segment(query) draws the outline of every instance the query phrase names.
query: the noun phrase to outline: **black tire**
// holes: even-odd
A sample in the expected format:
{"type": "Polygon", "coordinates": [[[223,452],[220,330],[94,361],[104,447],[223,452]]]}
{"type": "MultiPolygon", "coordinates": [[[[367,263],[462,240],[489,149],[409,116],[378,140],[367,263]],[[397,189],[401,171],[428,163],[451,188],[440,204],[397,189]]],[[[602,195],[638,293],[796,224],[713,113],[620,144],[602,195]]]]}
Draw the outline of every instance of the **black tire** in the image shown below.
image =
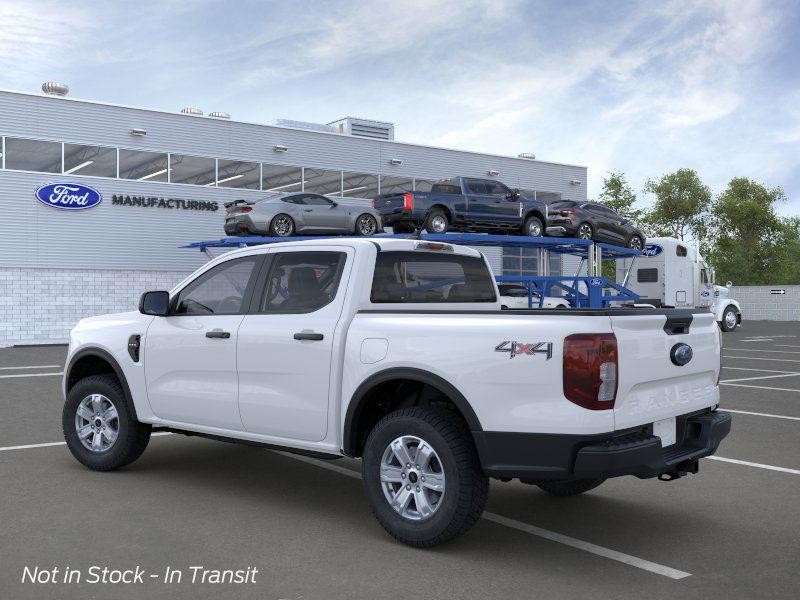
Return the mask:
{"type": "Polygon", "coordinates": [[[720,323],[720,328],[725,332],[732,332],[737,328],[738,324],[738,313],[732,306],[728,306],[723,312],[722,319],[720,323]],[[731,323],[730,325],[727,323],[731,323]]]}
{"type": "Polygon", "coordinates": [[[533,237],[541,237],[545,235],[545,229],[542,220],[536,216],[532,215],[527,217],[522,228],[521,235],[533,237]]]}
{"type": "Polygon", "coordinates": [[[452,539],[468,531],[478,520],[483,512],[488,497],[489,481],[481,467],[477,452],[468,428],[460,418],[449,411],[412,407],[398,410],[381,419],[371,431],[366,442],[362,463],[364,489],[373,514],[388,533],[399,541],[414,547],[431,547],[452,539]],[[391,507],[384,494],[380,477],[382,455],[394,439],[405,435],[418,436],[432,447],[440,459],[445,479],[445,489],[437,508],[430,517],[416,521],[402,516],[391,507]]]}
{"type": "Polygon", "coordinates": [[[370,236],[374,235],[378,233],[378,224],[377,220],[372,214],[365,213],[358,216],[355,222],[355,235],[360,236],[370,236]],[[362,220],[369,220],[372,226],[370,233],[365,233],[362,224],[362,220]]]}
{"type": "Polygon", "coordinates": [[[576,229],[575,237],[579,239],[594,239],[594,230],[590,223],[584,222],[579,225],[576,229]],[[588,231],[588,237],[585,237],[585,231],[588,231]]]}
{"type": "Polygon", "coordinates": [[[81,380],[68,392],[62,415],[62,427],[67,446],[75,458],[88,468],[99,471],[110,471],[127,465],[138,459],[147,447],[151,433],[151,426],[139,422],[134,419],[123,390],[117,378],[112,375],[93,375],[81,380]],[[118,423],[118,434],[115,442],[106,451],[93,451],[85,447],[80,441],[76,428],[76,413],[81,402],[93,394],[100,394],[106,397],[116,408],[118,423]]]}
{"type": "Polygon", "coordinates": [[[449,226],[449,218],[443,209],[433,209],[428,214],[425,223],[425,230],[431,234],[441,234],[446,233],[449,226]],[[444,225],[443,228],[437,224],[443,221],[444,225]]]}
{"type": "Polygon", "coordinates": [[[548,493],[555,496],[562,497],[577,495],[596,488],[606,480],[602,478],[597,479],[582,479],[563,481],[552,480],[554,481],[544,480],[538,481],[536,484],[539,488],[548,493]]]}
{"type": "Polygon", "coordinates": [[[638,235],[633,235],[628,239],[627,247],[631,249],[640,250],[644,249],[644,240],[638,235]]]}
{"type": "Polygon", "coordinates": [[[295,233],[296,229],[295,222],[288,214],[280,213],[271,219],[269,231],[270,235],[274,237],[290,237],[295,233]],[[280,231],[276,228],[276,224],[282,223],[282,219],[288,219],[289,230],[286,233],[282,228],[280,231]]]}

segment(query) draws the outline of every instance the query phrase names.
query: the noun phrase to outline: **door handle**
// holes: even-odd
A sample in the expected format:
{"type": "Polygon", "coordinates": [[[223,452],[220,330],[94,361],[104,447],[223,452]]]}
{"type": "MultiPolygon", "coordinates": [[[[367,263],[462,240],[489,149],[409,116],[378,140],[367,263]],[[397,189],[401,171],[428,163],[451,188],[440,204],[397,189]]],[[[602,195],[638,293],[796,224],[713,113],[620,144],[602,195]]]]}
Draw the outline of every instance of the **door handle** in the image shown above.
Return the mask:
{"type": "Polygon", "coordinates": [[[230,332],[219,330],[214,330],[208,331],[204,334],[207,338],[228,339],[231,337],[230,332]]]}
{"type": "Polygon", "coordinates": [[[313,212],[313,209],[303,209],[303,212],[313,212]]]}
{"type": "Polygon", "coordinates": [[[301,340],[320,341],[324,339],[324,335],[320,333],[306,332],[299,332],[294,334],[293,338],[296,340],[301,340]]]}

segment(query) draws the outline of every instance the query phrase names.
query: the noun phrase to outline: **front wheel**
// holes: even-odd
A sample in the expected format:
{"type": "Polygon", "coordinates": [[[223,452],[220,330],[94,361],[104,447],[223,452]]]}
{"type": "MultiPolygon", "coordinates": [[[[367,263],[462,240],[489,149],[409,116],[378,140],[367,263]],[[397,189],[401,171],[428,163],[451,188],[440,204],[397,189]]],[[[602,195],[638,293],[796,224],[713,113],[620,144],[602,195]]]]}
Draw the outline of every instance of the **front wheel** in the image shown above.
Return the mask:
{"type": "Polygon", "coordinates": [[[475,447],[467,427],[448,411],[414,407],[394,411],[378,422],[367,438],[362,463],[364,488],[373,514],[388,533],[403,543],[417,547],[430,547],[447,541],[468,531],[482,515],[488,495],[489,485],[488,478],[482,471],[475,447]]]}
{"type": "Polygon", "coordinates": [[[377,221],[373,215],[368,214],[361,214],[356,221],[355,234],[362,236],[371,236],[376,234],[378,229],[378,225],[377,221]]]}
{"type": "Polygon", "coordinates": [[[599,479],[581,479],[565,481],[558,481],[542,480],[535,483],[539,488],[548,493],[555,496],[562,497],[577,495],[596,488],[606,480],[599,477],[599,479]]]}
{"type": "Polygon", "coordinates": [[[522,235],[533,237],[541,237],[544,232],[544,228],[541,218],[534,216],[529,216],[525,221],[522,231],[522,235]]]}
{"type": "Polygon", "coordinates": [[[581,223],[577,229],[576,234],[577,239],[591,240],[593,237],[593,230],[592,226],[588,223],[581,223]]]}
{"type": "Polygon", "coordinates": [[[102,471],[117,469],[133,462],[142,454],[148,444],[151,432],[150,425],[140,423],[131,417],[125,395],[117,378],[111,375],[95,375],[80,380],[68,393],[62,416],[63,431],[68,448],[76,459],[90,469],[102,471]]]}
{"type": "Polygon", "coordinates": [[[726,332],[731,332],[735,330],[738,325],[738,317],[737,313],[734,308],[729,306],[724,311],[720,325],[721,329],[726,332]]]}

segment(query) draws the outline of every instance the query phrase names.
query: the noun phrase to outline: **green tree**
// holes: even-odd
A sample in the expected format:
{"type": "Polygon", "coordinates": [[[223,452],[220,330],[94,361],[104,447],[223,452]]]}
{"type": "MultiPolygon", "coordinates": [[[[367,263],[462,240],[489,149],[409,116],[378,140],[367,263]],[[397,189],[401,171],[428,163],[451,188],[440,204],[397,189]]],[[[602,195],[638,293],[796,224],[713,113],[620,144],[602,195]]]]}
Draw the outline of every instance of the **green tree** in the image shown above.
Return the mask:
{"type": "Polygon", "coordinates": [[[663,176],[656,180],[648,180],[645,184],[644,191],[655,196],[655,203],[644,215],[643,221],[650,234],[662,236],[671,236],[684,240],[704,238],[708,234],[707,221],[708,213],[712,198],[710,189],[704,185],[694,170],[684,168],[663,176]]]}
{"type": "Polygon", "coordinates": [[[606,177],[603,182],[603,188],[599,198],[599,202],[612,209],[625,218],[629,220],[638,226],[642,217],[643,211],[634,207],[637,199],[635,194],[627,181],[624,172],[608,172],[606,177]]]}
{"type": "Polygon", "coordinates": [[[797,219],[782,219],[776,213],[775,204],[785,200],[784,192],[780,187],[770,188],[744,177],[739,177],[731,180],[725,190],[716,197],[711,208],[711,228],[709,260],[716,268],[718,281],[722,282],[730,280],[739,285],[754,285],[792,283],[797,281],[797,264],[789,258],[800,256],[800,238],[797,219]]]}

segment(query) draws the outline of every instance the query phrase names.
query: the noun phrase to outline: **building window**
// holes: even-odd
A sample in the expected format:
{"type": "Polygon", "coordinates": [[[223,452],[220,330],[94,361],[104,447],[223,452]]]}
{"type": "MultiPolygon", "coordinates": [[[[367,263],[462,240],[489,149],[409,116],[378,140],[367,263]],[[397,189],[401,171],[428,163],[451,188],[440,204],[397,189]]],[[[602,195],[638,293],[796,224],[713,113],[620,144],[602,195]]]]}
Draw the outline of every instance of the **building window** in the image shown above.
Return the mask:
{"type": "Polygon", "coordinates": [[[260,167],[259,163],[228,160],[219,159],[218,164],[218,173],[217,186],[222,187],[250,189],[258,190],[260,185],[260,167]]]}
{"type": "Polygon", "coordinates": [[[298,192],[302,190],[302,169],[298,167],[280,165],[262,164],[262,190],[273,192],[298,192]]]}
{"type": "Polygon", "coordinates": [[[422,179],[414,179],[414,191],[425,192],[430,192],[435,182],[434,180],[422,179]]]}
{"type": "Polygon", "coordinates": [[[374,175],[345,172],[343,174],[343,190],[342,194],[344,197],[357,198],[375,198],[378,194],[378,177],[374,175]]]}
{"type": "Polygon", "coordinates": [[[62,173],[62,143],[5,137],[5,169],[33,171],[49,173],[62,173]]]}
{"type": "Polygon", "coordinates": [[[117,148],[71,144],[65,143],[64,148],[64,174],[70,174],[116,178],[117,174],[117,148]]]}
{"type": "Polygon", "coordinates": [[[119,177],[124,179],[139,180],[143,180],[155,182],[168,182],[168,154],[152,152],[122,149],[119,152],[119,177]]]}
{"type": "Polygon", "coordinates": [[[200,157],[176,154],[170,154],[170,183],[176,183],[211,186],[215,184],[216,168],[216,160],[212,158],[200,157]]]}
{"type": "Polygon", "coordinates": [[[412,178],[389,176],[380,176],[380,194],[399,194],[413,191],[414,183],[412,178]]]}
{"type": "Polygon", "coordinates": [[[304,191],[324,195],[341,196],[341,171],[336,171],[310,168],[306,167],[304,170],[304,191]]]}

